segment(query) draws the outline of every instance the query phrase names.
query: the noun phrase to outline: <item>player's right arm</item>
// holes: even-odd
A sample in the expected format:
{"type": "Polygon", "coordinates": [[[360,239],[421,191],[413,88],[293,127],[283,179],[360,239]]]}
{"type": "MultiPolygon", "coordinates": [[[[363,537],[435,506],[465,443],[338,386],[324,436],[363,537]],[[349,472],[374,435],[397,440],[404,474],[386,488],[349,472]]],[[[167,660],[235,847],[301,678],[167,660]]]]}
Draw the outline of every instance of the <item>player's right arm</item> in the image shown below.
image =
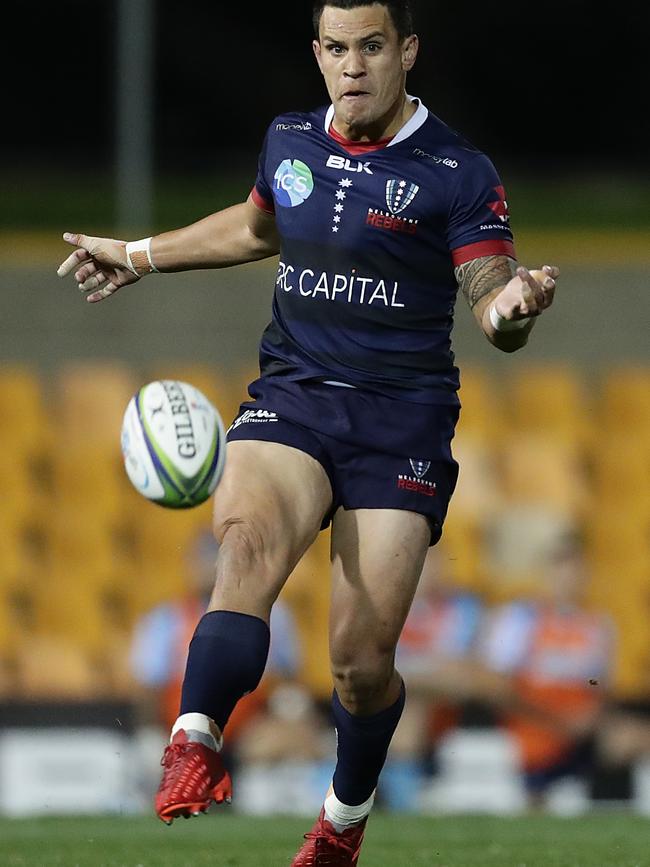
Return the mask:
{"type": "Polygon", "coordinates": [[[154,236],[150,241],[149,254],[151,265],[140,257],[141,264],[127,257],[127,241],[69,233],[64,234],[63,239],[77,248],[60,266],[57,273],[62,277],[73,272],[80,289],[88,294],[86,300],[93,302],[103,300],[123,286],[133,283],[152,270],[171,272],[225,267],[259,260],[278,254],[280,247],[274,216],[260,208],[250,196],[246,201],[210,215],[190,225],[154,236]]]}

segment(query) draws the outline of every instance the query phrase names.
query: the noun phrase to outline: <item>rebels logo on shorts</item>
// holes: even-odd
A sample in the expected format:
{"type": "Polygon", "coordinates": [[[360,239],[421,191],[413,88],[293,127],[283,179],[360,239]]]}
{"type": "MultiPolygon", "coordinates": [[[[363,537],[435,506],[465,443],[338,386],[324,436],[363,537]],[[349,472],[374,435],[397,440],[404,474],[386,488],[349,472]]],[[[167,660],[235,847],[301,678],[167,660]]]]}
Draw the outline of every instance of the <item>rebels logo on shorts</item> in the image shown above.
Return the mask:
{"type": "Polygon", "coordinates": [[[398,474],[396,484],[399,489],[421,494],[432,497],[436,495],[436,483],[428,480],[424,478],[430,469],[431,461],[411,459],[409,461],[413,476],[402,474],[398,474]]]}

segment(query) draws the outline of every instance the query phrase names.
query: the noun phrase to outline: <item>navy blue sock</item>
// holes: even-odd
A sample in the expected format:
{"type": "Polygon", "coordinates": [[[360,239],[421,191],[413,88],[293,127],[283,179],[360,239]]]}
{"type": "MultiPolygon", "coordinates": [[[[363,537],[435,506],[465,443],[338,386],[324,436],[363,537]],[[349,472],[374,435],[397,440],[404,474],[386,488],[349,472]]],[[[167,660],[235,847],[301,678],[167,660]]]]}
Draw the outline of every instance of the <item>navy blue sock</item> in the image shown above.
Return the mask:
{"type": "Polygon", "coordinates": [[[190,644],[182,691],[180,713],[202,713],[212,718],[222,731],[239,699],[256,688],[263,674],[269,650],[270,634],[268,625],[261,618],[230,611],[219,610],[206,613],[200,620],[190,644]]]}
{"type": "Polygon", "coordinates": [[[334,792],[339,801],[349,806],[356,806],[368,800],[377,785],[380,773],[385,762],[389,745],[403,711],[405,700],[405,688],[403,683],[398,701],[389,707],[375,714],[368,716],[357,716],[350,713],[343,707],[336,692],[333,693],[332,706],[335,725],[337,732],[337,763],[333,779],[334,792]]]}

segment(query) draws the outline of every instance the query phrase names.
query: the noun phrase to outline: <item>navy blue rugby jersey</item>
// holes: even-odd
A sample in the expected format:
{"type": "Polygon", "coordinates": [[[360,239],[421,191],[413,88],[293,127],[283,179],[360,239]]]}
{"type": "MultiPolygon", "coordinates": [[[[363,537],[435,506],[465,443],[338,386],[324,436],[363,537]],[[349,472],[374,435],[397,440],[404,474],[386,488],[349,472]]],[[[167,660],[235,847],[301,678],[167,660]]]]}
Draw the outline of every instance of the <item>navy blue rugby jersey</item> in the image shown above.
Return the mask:
{"type": "Polygon", "coordinates": [[[252,195],[257,206],[274,215],[282,242],[270,325],[264,331],[259,348],[262,375],[279,375],[294,380],[317,379],[338,381],[416,403],[456,404],[459,379],[450,342],[457,288],[453,267],[480,256],[498,254],[515,257],[503,185],[491,161],[417,101],[416,113],[392,139],[368,144],[347,142],[330,127],[334,112],[331,106],[307,113],[290,113],[277,117],[267,130],[252,195]]]}

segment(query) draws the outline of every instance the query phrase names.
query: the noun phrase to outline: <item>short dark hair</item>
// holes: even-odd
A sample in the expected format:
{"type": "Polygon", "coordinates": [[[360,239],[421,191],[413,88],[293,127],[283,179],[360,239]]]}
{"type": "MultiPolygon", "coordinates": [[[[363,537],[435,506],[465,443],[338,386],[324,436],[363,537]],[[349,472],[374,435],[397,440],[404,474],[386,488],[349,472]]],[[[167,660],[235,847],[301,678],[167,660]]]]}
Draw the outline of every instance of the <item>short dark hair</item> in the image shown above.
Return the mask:
{"type": "Polygon", "coordinates": [[[313,7],[313,27],[317,39],[319,35],[319,24],[324,7],[329,6],[342,9],[350,9],[378,4],[387,8],[400,39],[404,39],[413,33],[413,17],[411,9],[410,0],[315,0],[313,7]]]}

